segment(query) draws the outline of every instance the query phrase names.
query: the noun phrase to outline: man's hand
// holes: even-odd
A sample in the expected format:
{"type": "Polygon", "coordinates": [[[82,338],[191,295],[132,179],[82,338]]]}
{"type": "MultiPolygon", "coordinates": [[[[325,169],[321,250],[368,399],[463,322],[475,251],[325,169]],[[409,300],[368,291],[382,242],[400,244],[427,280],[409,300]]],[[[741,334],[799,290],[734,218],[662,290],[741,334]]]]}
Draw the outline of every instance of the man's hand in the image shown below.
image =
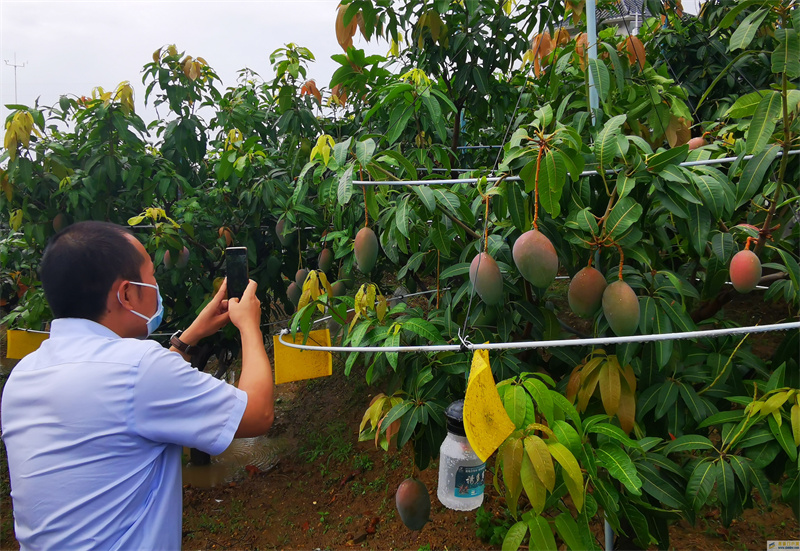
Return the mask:
{"type": "Polygon", "coordinates": [[[241,299],[233,298],[228,301],[228,312],[232,323],[242,332],[255,329],[260,333],[261,305],[260,301],[255,294],[257,287],[257,282],[250,280],[245,290],[241,299]]]}
{"type": "Polygon", "coordinates": [[[185,330],[181,336],[181,340],[190,345],[195,345],[203,338],[211,335],[215,333],[227,324],[230,320],[228,308],[228,300],[226,299],[227,287],[227,280],[224,280],[218,291],[208,304],[203,309],[193,323],[185,330]]]}

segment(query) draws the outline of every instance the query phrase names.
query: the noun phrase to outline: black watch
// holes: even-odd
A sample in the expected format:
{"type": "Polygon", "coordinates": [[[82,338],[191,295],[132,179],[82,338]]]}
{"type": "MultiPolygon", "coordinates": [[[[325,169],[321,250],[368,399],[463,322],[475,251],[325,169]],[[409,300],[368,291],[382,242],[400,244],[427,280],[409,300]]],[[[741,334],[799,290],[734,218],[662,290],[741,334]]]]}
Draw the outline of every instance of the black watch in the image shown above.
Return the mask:
{"type": "Polygon", "coordinates": [[[170,338],[170,345],[178,350],[182,353],[188,355],[192,355],[197,350],[197,346],[187,344],[179,339],[183,332],[182,330],[177,330],[170,338]]]}

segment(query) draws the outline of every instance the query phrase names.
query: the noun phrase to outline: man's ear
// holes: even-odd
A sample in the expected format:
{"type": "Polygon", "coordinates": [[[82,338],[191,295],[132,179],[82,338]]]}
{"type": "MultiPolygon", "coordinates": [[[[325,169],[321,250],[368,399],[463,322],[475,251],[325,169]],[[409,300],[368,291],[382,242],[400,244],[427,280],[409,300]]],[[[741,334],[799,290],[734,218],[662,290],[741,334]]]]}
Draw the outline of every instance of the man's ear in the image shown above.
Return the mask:
{"type": "Polygon", "coordinates": [[[112,287],[112,294],[116,296],[112,297],[116,300],[117,296],[120,297],[118,301],[124,305],[128,304],[129,306],[132,297],[130,295],[133,291],[132,286],[128,280],[122,280],[118,286],[113,286],[112,287]],[[116,287],[116,292],[114,292],[114,287],[116,287]]]}

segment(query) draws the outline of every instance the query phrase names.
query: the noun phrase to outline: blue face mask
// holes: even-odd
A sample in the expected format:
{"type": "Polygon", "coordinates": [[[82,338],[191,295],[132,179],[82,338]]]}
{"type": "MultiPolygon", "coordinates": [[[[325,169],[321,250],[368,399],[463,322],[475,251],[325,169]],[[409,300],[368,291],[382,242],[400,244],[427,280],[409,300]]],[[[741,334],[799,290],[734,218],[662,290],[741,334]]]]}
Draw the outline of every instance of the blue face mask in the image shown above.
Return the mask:
{"type": "MultiPolygon", "coordinates": [[[[163,317],[163,308],[162,299],[158,285],[154,285],[145,283],[130,281],[131,284],[141,286],[153,288],[157,291],[157,309],[151,318],[131,309],[130,312],[138,316],[146,321],[147,334],[144,338],[149,337],[161,324],[163,317]]],[[[121,303],[118,291],[117,295],[120,302],[121,303]]]]}

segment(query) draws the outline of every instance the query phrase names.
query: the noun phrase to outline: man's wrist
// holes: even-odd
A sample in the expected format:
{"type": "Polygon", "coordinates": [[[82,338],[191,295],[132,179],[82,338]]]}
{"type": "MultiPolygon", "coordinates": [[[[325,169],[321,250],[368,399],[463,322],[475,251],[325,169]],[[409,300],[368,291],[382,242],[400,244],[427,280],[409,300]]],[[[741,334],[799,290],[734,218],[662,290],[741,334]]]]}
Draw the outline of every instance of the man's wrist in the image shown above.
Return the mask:
{"type": "Polygon", "coordinates": [[[183,354],[190,356],[196,351],[198,339],[193,339],[190,334],[187,336],[186,332],[179,330],[172,335],[170,339],[170,345],[183,354]]]}

